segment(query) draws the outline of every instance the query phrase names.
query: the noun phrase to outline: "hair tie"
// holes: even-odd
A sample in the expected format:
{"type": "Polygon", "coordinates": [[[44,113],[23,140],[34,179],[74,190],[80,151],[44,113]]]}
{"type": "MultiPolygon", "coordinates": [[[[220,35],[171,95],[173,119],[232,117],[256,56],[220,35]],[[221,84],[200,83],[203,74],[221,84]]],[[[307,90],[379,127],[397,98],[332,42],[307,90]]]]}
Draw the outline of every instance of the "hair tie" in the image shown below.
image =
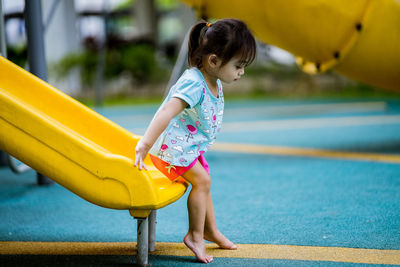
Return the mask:
{"type": "Polygon", "coordinates": [[[205,34],[209,27],[211,27],[212,24],[207,22],[206,21],[206,25],[202,27],[201,31],[200,29],[199,39],[199,43],[200,45],[202,41],[205,34]]]}

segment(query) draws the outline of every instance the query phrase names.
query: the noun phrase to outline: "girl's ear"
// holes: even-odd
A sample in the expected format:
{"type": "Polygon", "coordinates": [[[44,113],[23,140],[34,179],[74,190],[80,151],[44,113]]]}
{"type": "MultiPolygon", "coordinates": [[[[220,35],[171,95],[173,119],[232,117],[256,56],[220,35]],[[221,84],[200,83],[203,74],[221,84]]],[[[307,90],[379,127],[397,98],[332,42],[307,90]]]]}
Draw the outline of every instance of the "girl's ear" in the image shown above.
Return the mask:
{"type": "Polygon", "coordinates": [[[207,59],[209,66],[215,68],[213,67],[218,67],[220,63],[220,60],[217,55],[213,54],[209,54],[211,55],[208,55],[207,59]]]}

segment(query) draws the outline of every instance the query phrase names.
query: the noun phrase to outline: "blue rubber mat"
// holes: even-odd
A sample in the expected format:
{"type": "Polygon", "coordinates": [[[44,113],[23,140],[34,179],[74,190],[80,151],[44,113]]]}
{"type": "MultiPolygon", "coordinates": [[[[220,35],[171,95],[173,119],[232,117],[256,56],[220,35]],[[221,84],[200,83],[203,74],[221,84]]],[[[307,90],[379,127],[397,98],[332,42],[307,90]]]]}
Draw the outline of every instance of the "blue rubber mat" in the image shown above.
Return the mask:
{"type": "MultiPolygon", "coordinates": [[[[212,193],[218,225],[221,231],[233,241],[242,244],[267,244],[400,250],[400,164],[362,160],[250,153],[211,151],[205,155],[211,167],[212,193]]],[[[237,102],[227,105],[223,130],[218,139],[219,142],[337,150],[337,151],[400,155],[400,102],[391,101],[358,102],[237,102]],[[236,123],[248,124],[243,130],[235,128],[236,123]],[[348,123],[348,118],[353,119],[354,123],[348,123]]],[[[35,185],[35,173],[31,171],[17,176],[6,168],[0,168],[0,241],[115,242],[127,242],[136,241],[136,224],[127,211],[109,210],[90,204],[58,185],[39,187],[35,185]]],[[[158,212],[157,241],[168,242],[181,242],[187,230],[186,194],[182,199],[158,212]]],[[[149,106],[103,108],[100,112],[133,132],[141,135],[157,108],[154,104],[149,106]]],[[[283,260],[233,259],[217,258],[214,264],[219,266],[320,266],[370,266],[361,264],[283,260]]],[[[150,260],[157,266],[179,266],[192,262],[193,258],[168,256],[152,256],[150,260]]],[[[117,257],[105,256],[105,265],[115,260],[120,264],[129,264],[123,256],[117,257]]],[[[74,262],[77,256],[60,256],[63,260],[74,262]]],[[[23,262],[29,262],[31,257],[42,256],[24,256],[17,259],[23,262]]],[[[81,260],[86,263],[99,260],[82,256],[81,260]]],[[[55,256],[43,260],[52,262],[55,256]]],[[[1,256],[0,261],[6,261],[7,257],[1,256]]]]}

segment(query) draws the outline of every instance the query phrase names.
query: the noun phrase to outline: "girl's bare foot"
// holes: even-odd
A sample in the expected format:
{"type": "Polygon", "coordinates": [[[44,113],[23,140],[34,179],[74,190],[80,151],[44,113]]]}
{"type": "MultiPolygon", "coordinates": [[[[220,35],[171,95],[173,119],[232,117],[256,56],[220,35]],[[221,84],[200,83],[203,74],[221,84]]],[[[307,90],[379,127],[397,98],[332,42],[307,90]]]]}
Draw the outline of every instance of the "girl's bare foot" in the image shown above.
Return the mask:
{"type": "Polygon", "coordinates": [[[204,239],[208,241],[216,243],[221,249],[225,249],[236,250],[237,248],[237,246],[227,238],[220,232],[217,230],[212,232],[205,231],[204,234],[204,239]]]}
{"type": "Polygon", "coordinates": [[[205,245],[203,241],[199,242],[194,242],[194,241],[191,235],[188,232],[184,238],[184,243],[195,255],[198,261],[205,263],[209,263],[213,261],[213,256],[209,255],[207,255],[205,249],[205,245]]]}

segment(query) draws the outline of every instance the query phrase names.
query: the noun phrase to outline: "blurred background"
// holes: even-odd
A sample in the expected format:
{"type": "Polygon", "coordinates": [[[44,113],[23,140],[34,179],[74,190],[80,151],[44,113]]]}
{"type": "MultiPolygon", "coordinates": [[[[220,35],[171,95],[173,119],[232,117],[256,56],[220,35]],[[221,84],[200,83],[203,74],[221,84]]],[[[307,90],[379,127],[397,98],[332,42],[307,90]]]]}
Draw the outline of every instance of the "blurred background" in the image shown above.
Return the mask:
{"type": "MultiPolygon", "coordinates": [[[[49,83],[71,96],[88,105],[131,104],[136,103],[159,102],[163,97],[185,35],[190,28],[198,19],[195,12],[189,7],[177,0],[75,0],[71,1],[51,0],[42,0],[42,11],[44,27],[45,47],[49,83]]],[[[360,98],[400,97],[400,93],[387,91],[354,81],[334,72],[312,75],[304,73],[298,68],[292,55],[278,48],[258,41],[258,53],[256,61],[246,70],[247,74],[240,81],[224,87],[226,98],[235,98],[295,99],[304,98],[360,98]]],[[[24,18],[24,0],[2,0],[8,59],[27,69],[27,42],[24,18]]]]}

